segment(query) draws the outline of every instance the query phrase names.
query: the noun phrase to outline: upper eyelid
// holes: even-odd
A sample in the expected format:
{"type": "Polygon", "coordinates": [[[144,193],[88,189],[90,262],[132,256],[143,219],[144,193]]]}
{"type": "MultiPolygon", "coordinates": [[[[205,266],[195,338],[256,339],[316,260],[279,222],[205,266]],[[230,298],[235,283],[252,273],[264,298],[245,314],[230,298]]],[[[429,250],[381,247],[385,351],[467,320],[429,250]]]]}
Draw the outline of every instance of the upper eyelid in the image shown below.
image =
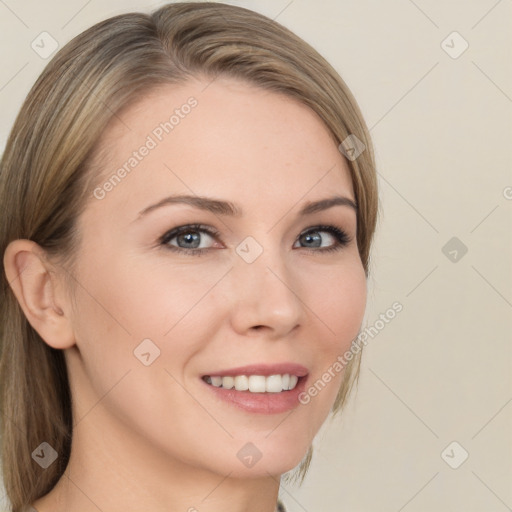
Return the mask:
{"type": "Polygon", "coordinates": [[[191,231],[203,231],[208,233],[212,237],[221,235],[219,231],[211,226],[206,225],[192,224],[183,224],[185,225],[178,226],[169,230],[167,230],[161,238],[163,239],[167,238],[172,234],[172,238],[176,236],[182,232],[191,231]]]}
{"type": "MultiPolygon", "coordinates": [[[[178,233],[182,231],[190,230],[205,231],[209,234],[220,235],[220,231],[212,226],[204,224],[184,224],[171,229],[167,230],[164,235],[172,233],[178,233]]],[[[314,224],[302,230],[299,234],[305,233],[312,230],[331,228],[339,229],[343,231],[347,231],[346,228],[330,223],[325,223],[321,224],[314,224]]]]}

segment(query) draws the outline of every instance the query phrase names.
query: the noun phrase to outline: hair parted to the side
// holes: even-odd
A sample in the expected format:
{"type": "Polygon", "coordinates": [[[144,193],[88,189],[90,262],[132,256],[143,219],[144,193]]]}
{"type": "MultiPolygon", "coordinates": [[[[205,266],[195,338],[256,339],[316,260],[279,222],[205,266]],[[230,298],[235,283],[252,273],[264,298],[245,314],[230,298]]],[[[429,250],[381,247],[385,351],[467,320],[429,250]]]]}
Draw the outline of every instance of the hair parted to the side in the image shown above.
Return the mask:
{"type": "MultiPolygon", "coordinates": [[[[328,128],[336,145],[354,133],[367,147],[355,160],[348,160],[357,204],[357,243],[365,272],[368,277],[370,247],[376,224],[378,207],[376,174],[373,149],[368,130],[355,100],[347,86],[332,67],[309,45],[278,23],[247,9],[218,3],[188,2],[165,5],[152,14],[132,13],[116,16],[99,23],[79,35],[61,49],[48,64],[30,91],[14,123],[0,165],[0,203],[1,207],[0,252],[3,256],[8,243],[16,239],[30,239],[45,249],[48,257],[73,274],[73,263],[80,234],[76,229],[76,222],[90,197],[97,170],[91,163],[105,127],[123,109],[156,87],[166,84],[181,84],[192,78],[212,79],[220,75],[238,78],[254,85],[292,97],[316,112],[328,128]]],[[[72,439],[72,412],[69,382],[63,352],[49,347],[29,324],[2,271],[0,291],[0,425],[4,486],[15,512],[49,492],[63,474],[69,459],[72,439]],[[58,459],[44,471],[30,455],[43,441],[49,443],[58,452],[58,459]]],[[[358,375],[361,351],[345,368],[343,381],[333,407],[335,413],[341,410],[358,375]]],[[[294,476],[302,481],[310,462],[312,453],[311,447],[294,476]]]]}

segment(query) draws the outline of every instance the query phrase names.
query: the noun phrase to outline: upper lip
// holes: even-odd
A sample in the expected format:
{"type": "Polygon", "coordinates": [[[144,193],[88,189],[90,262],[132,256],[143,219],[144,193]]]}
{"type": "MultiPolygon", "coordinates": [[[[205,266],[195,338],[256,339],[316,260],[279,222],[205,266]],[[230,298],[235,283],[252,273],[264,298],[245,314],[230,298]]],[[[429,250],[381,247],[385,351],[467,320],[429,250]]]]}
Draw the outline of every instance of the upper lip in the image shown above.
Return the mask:
{"type": "Polygon", "coordinates": [[[227,369],[213,371],[207,374],[209,376],[229,376],[252,375],[270,376],[271,375],[282,375],[286,374],[295,375],[299,377],[305,376],[309,373],[307,368],[299,364],[291,363],[279,363],[277,364],[254,364],[227,369]]]}

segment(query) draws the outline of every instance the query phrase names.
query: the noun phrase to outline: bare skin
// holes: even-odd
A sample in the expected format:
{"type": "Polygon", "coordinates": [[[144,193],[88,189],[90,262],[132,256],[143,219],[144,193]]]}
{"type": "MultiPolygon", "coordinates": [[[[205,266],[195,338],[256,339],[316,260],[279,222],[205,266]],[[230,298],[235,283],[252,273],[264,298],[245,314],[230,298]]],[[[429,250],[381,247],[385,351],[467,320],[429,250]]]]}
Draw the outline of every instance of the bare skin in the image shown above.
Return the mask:
{"type": "Polygon", "coordinates": [[[74,299],[64,280],[65,271],[49,262],[36,244],[25,239],[10,243],[4,258],[7,276],[30,323],[48,345],[65,351],[74,402],[74,428],[72,452],[65,474],[50,493],[33,503],[38,512],[83,512],[140,510],[198,512],[274,512],[281,475],[299,464],[332,406],[343,377],[341,371],[306,405],[299,404],[290,411],[274,414],[251,413],[217,398],[200,377],[218,370],[257,363],[299,363],[308,369],[308,383],[313,384],[348,347],[359,331],[366,303],[366,280],[356,244],[356,210],[343,204],[302,216],[297,213],[306,203],[338,195],[355,200],[347,164],[321,120],[306,107],[289,98],[232,79],[218,78],[210,84],[201,80],[160,88],[120,114],[124,124],[115,119],[101,138],[109,153],[96,182],[106,192],[102,198],[91,197],[79,222],[81,241],[76,264],[74,299]],[[182,203],[168,204],[140,216],[139,212],[173,194],[197,195],[233,202],[244,212],[238,217],[209,212],[182,203]],[[205,252],[199,256],[177,236],[163,244],[159,239],[172,228],[197,223],[219,231],[218,237],[192,229],[205,252]],[[157,143],[120,182],[111,187],[103,185],[152,135],[157,143]],[[158,141],[153,131],[192,96],[198,104],[158,141]],[[161,353],[149,366],[144,365],[133,353],[144,339],[150,339],[161,353]],[[263,252],[248,264],[235,249],[250,235],[263,252]],[[310,230],[319,246],[308,245],[304,231],[320,225],[336,226],[347,234],[348,242],[341,244],[334,235],[323,229],[310,230]],[[236,453],[250,441],[263,456],[252,468],[243,464],[236,453]],[[185,253],[171,250],[181,245],[185,253]]]}

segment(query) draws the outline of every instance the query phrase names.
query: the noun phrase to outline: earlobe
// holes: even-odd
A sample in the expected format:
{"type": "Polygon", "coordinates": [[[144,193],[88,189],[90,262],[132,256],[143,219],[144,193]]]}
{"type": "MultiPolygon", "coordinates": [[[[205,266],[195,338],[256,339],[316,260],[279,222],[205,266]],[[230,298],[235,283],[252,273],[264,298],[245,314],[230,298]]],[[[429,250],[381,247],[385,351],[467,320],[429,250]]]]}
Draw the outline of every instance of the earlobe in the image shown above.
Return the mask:
{"type": "Polygon", "coordinates": [[[56,349],[67,349],[75,344],[71,320],[69,313],[71,309],[67,307],[66,300],[59,285],[57,275],[53,272],[42,248],[31,240],[20,239],[11,242],[4,253],[4,266],[7,279],[28,321],[48,345],[56,349]]]}

